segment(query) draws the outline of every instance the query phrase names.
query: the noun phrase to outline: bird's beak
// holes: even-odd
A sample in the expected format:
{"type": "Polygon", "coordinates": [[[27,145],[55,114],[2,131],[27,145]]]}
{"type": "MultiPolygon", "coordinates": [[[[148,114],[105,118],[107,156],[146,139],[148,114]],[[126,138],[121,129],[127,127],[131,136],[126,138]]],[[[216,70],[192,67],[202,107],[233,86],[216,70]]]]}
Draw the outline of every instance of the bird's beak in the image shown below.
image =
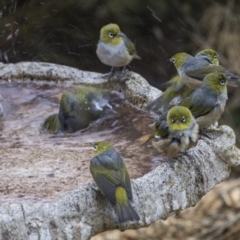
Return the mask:
{"type": "Polygon", "coordinates": [[[181,122],[178,120],[177,119],[176,124],[179,124],[181,122]]]}
{"type": "Polygon", "coordinates": [[[124,33],[121,32],[117,34],[117,36],[124,37],[124,33]]]}
{"type": "Polygon", "coordinates": [[[171,62],[172,62],[172,58],[171,58],[166,61],[171,62]]]}

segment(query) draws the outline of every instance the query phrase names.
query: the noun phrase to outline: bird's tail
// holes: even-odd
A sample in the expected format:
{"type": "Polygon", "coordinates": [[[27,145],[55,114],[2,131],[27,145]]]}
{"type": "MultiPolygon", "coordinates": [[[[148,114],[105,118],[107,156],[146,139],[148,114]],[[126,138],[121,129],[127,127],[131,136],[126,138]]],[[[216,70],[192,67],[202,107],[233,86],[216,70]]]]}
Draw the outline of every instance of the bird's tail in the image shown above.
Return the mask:
{"type": "Polygon", "coordinates": [[[240,84],[240,78],[237,76],[227,71],[225,71],[225,74],[228,80],[229,80],[228,82],[228,86],[234,87],[238,87],[240,84]]]}
{"type": "Polygon", "coordinates": [[[133,58],[139,60],[141,60],[141,57],[135,53],[134,55],[133,53],[133,58]]]}
{"type": "Polygon", "coordinates": [[[116,204],[118,216],[119,223],[121,223],[129,221],[138,221],[140,220],[139,216],[136,212],[131,205],[127,196],[126,190],[122,187],[117,187],[115,194],[116,196],[116,204]]]}

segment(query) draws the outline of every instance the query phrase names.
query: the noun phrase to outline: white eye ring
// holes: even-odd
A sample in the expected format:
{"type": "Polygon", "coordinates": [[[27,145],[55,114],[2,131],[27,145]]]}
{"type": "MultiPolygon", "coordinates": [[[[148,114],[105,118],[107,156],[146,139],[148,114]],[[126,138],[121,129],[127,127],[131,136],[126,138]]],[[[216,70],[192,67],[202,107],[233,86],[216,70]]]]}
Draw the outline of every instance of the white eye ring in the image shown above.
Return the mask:
{"type": "Polygon", "coordinates": [[[221,80],[220,83],[220,85],[224,86],[226,82],[224,81],[226,80],[221,80]]]}
{"type": "Polygon", "coordinates": [[[186,123],[184,122],[186,122],[186,117],[184,115],[182,118],[182,122],[186,123]]]}
{"type": "Polygon", "coordinates": [[[109,32],[109,37],[111,38],[115,37],[114,36],[112,32],[109,32]]]}
{"type": "Polygon", "coordinates": [[[98,146],[96,145],[92,146],[94,147],[94,151],[97,151],[98,150],[98,146]]]}
{"type": "Polygon", "coordinates": [[[215,60],[218,60],[218,56],[216,54],[214,57],[215,60]]]}
{"type": "Polygon", "coordinates": [[[176,61],[176,59],[175,58],[171,58],[171,62],[174,64],[176,61]]]}
{"type": "Polygon", "coordinates": [[[176,121],[172,118],[171,120],[173,124],[175,122],[176,121]]]}

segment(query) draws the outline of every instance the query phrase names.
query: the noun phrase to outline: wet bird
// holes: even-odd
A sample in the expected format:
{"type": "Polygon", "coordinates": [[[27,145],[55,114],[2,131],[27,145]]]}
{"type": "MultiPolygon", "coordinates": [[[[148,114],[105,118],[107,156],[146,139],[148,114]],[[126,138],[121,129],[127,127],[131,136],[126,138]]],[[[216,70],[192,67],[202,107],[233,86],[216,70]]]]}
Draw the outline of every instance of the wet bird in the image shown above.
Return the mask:
{"type": "Polygon", "coordinates": [[[129,175],[127,169],[123,160],[119,153],[113,148],[113,146],[106,142],[94,142],[95,155],[90,162],[90,170],[93,178],[96,184],[105,197],[116,207],[118,218],[119,224],[128,221],[137,221],[140,219],[138,215],[131,205],[130,201],[133,199],[132,194],[131,183],[129,175]]]}
{"type": "Polygon", "coordinates": [[[173,106],[169,111],[164,113],[155,124],[155,131],[154,136],[160,140],[156,141],[152,141],[152,145],[157,149],[162,152],[166,153],[169,157],[173,157],[180,153],[185,152],[192,147],[196,146],[199,136],[199,128],[197,123],[191,112],[188,108],[181,106],[173,106]]]}
{"type": "Polygon", "coordinates": [[[110,117],[112,113],[112,107],[110,103],[112,97],[108,91],[87,86],[81,86],[65,92],[62,95],[60,103],[59,113],[48,116],[43,123],[42,127],[53,133],[57,133],[58,131],[62,131],[73,132],[87,128],[89,125],[95,121],[101,122],[106,118],[110,117]]]}
{"type": "Polygon", "coordinates": [[[111,23],[101,28],[100,33],[100,39],[97,45],[97,49],[96,51],[97,55],[101,62],[109,66],[113,67],[111,71],[111,77],[114,72],[114,67],[124,67],[128,65],[133,59],[137,59],[139,60],[141,59],[137,54],[134,44],[129,40],[127,36],[122,32],[117,24],[115,24],[111,23]]]}
{"type": "Polygon", "coordinates": [[[74,88],[73,90],[63,93],[60,103],[60,107],[58,117],[59,115],[59,120],[61,124],[61,130],[66,131],[74,132],[88,127],[90,123],[97,120],[102,117],[107,112],[113,107],[109,104],[109,100],[107,96],[104,91],[93,87],[83,86],[82,87],[74,88]]]}

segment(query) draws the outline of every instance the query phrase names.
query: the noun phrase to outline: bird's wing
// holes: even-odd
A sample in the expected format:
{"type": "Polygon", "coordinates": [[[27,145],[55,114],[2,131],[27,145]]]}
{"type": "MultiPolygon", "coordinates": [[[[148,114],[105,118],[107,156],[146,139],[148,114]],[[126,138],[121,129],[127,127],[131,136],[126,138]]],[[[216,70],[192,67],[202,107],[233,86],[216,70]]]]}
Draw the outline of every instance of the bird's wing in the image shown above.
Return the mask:
{"type": "Polygon", "coordinates": [[[166,138],[169,134],[167,120],[167,111],[163,113],[156,122],[155,125],[155,126],[156,132],[155,130],[156,135],[158,135],[163,138],[166,138]]]}
{"type": "Polygon", "coordinates": [[[201,87],[196,90],[189,96],[180,103],[179,105],[189,108],[195,118],[197,118],[204,115],[208,113],[215,107],[217,103],[216,98],[213,94],[208,92],[207,89],[204,89],[201,87]]]}
{"type": "Polygon", "coordinates": [[[240,79],[239,80],[239,76],[235,75],[232,73],[226,70],[225,73],[226,76],[228,80],[236,80],[238,83],[240,79]]]}
{"type": "Polygon", "coordinates": [[[120,155],[114,150],[111,150],[104,152],[92,158],[90,165],[90,170],[95,181],[97,185],[101,191],[108,199],[111,203],[115,204],[116,202],[115,191],[117,186],[121,186],[123,182],[122,175],[123,161],[120,155]]]}
{"type": "Polygon", "coordinates": [[[127,37],[124,33],[122,34],[124,43],[128,50],[130,55],[136,54],[137,53],[134,45],[130,39],[128,38],[127,37]]]}
{"type": "Polygon", "coordinates": [[[112,159],[114,159],[114,166],[120,171],[117,173],[121,174],[119,175],[118,176],[121,183],[119,184],[124,187],[127,193],[128,199],[132,200],[132,195],[131,184],[129,174],[124,162],[122,159],[121,155],[116,151],[114,150],[109,150],[113,153],[111,153],[112,159]]]}
{"type": "Polygon", "coordinates": [[[190,77],[200,80],[202,80],[207,74],[215,72],[215,71],[223,73],[225,72],[225,68],[219,65],[211,64],[201,67],[198,68],[200,69],[196,69],[192,71],[186,71],[185,74],[190,77]]]}
{"type": "Polygon", "coordinates": [[[127,193],[128,199],[132,200],[132,192],[130,179],[129,174],[123,161],[123,168],[121,170],[122,185],[123,185],[127,193]]]}

